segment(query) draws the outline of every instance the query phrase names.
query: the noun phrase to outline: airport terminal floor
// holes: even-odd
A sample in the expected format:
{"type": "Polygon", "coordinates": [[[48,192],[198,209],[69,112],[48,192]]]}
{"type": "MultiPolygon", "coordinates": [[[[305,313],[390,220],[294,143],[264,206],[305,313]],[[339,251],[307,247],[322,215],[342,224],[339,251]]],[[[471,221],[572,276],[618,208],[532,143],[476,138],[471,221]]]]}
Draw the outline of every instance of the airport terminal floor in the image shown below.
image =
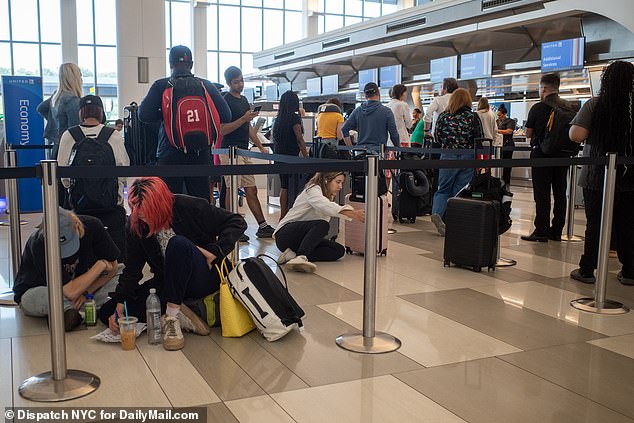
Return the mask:
{"type": "MultiPolygon", "coordinates": [[[[574,310],[568,303],[575,298],[592,295],[592,287],[571,280],[568,275],[577,265],[584,243],[549,242],[536,244],[519,240],[533,229],[534,205],[531,189],[514,185],[513,226],[501,239],[502,257],[517,259],[517,266],[479,273],[455,267],[445,268],[442,263],[443,242],[427,216],[413,224],[393,226],[397,233],[389,235],[388,256],[378,258],[376,328],[402,339],[403,345],[397,352],[367,356],[343,350],[334,343],[337,335],[362,329],[363,257],[346,255],[340,262],[319,263],[315,274],[287,273],[290,291],[306,313],[303,332],[296,331],[276,342],[267,342],[256,330],[240,339],[223,338],[216,327],[209,336],[187,335],[184,349],[172,353],[148,344],[143,334],[134,351],[122,351],[119,345],[102,343],[88,339],[105,327],[75,330],[66,334],[68,367],[89,371],[101,377],[101,387],[89,396],[57,405],[67,407],[86,406],[121,407],[132,406],[177,407],[206,405],[209,422],[407,422],[529,423],[540,422],[611,423],[634,422],[634,313],[617,316],[595,315],[574,310]]],[[[51,368],[47,320],[26,317],[16,308],[0,307],[0,407],[46,405],[27,401],[18,394],[17,388],[24,379],[51,368]]],[[[634,288],[617,283],[618,261],[610,258],[608,297],[634,307],[634,288]]],[[[273,241],[256,239],[252,215],[245,209],[251,240],[241,247],[243,257],[262,252],[279,255],[273,241]]],[[[0,227],[0,270],[4,279],[8,279],[8,230],[0,227]]],[[[23,227],[23,242],[40,219],[40,215],[24,215],[29,224],[23,227]]],[[[575,233],[582,236],[586,224],[582,208],[576,212],[575,233]]],[[[277,222],[278,209],[268,206],[268,221],[277,222]]]]}

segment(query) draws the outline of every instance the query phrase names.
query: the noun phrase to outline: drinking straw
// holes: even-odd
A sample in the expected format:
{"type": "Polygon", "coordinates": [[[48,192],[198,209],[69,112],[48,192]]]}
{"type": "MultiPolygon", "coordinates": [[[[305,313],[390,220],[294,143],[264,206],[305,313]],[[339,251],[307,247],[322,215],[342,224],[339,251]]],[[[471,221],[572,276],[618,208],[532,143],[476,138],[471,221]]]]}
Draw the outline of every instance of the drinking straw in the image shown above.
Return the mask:
{"type": "Polygon", "coordinates": [[[124,301],[124,308],[126,320],[127,318],[128,320],[128,316],[127,303],[128,302],[124,301]]]}

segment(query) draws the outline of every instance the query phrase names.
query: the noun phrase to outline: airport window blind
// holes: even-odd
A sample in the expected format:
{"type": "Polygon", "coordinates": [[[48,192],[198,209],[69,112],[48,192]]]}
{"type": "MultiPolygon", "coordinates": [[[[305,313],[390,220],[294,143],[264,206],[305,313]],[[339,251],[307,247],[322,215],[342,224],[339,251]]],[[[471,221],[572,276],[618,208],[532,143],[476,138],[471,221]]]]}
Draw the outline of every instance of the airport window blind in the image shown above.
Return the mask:
{"type": "Polygon", "coordinates": [[[318,33],[327,32],[347,26],[362,22],[368,19],[385,15],[395,12],[399,9],[398,4],[398,0],[318,0],[317,4],[318,20],[318,33]]]}

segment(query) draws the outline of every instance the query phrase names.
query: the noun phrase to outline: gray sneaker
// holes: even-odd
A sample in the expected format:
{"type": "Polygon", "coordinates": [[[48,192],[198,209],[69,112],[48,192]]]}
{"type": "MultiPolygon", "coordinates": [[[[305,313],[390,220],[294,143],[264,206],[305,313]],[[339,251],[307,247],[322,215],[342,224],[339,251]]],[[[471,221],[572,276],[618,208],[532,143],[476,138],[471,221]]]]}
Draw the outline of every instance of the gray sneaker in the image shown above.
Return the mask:
{"type": "Polygon", "coordinates": [[[617,275],[617,279],[621,284],[625,285],[630,286],[634,285],[634,279],[626,277],[623,276],[622,271],[620,271],[617,275]]]}
{"type": "Polygon", "coordinates": [[[259,238],[272,238],[273,234],[275,230],[272,226],[268,225],[266,225],[266,226],[257,230],[256,235],[259,238]]]}
{"type": "Polygon", "coordinates": [[[433,214],[431,217],[431,221],[435,226],[440,236],[445,236],[446,228],[445,224],[442,218],[439,214],[433,214]]]}
{"type": "Polygon", "coordinates": [[[164,316],[162,323],[163,338],[162,342],[164,349],[171,351],[179,350],[184,347],[184,337],[182,333],[180,322],[176,317],[164,316]]]}
{"type": "Polygon", "coordinates": [[[188,307],[184,304],[181,304],[180,310],[176,317],[177,317],[180,323],[181,328],[187,332],[191,332],[200,335],[205,336],[210,334],[210,329],[206,322],[204,321],[188,307]]]}
{"type": "Polygon", "coordinates": [[[286,265],[286,269],[293,271],[305,273],[314,273],[318,267],[313,263],[309,262],[306,256],[302,255],[294,258],[288,261],[286,265]]]}

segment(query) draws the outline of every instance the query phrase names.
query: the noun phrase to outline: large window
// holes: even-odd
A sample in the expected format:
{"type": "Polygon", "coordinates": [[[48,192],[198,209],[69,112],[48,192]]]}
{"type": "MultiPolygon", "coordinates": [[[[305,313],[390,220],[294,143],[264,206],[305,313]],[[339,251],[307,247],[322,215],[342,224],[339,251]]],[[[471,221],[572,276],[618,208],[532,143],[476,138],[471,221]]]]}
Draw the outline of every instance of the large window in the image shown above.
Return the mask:
{"type": "MultiPolygon", "coordinates": [[[[78,64],[82,72],[85,92],[101,96],[108,119],[116,119],[118,115],[117,84],[116,16],[116,0],[76,0],[77,14],[78,64]]],[[[45,2],[58,3],[58,0],[39,0],[41,4],[45,2]]]]}
{"type": "Polygon", "coordinates": [[[44,85],[44,95],[51,95],[56,88],[58,83],[58,69],[61,63],[61,25],[59,1],[45,0],[0,0],[0,75],[23,75],[42,76],[44,85]]]}
{"type": "Polygon", "coordinates": [[[259,51],[295,41],[302,38],[302,0],[212,0],[208,8],[207,17],[208,78],[213,81],[217,81],[224,84],[224,71],[227,67],[232,65],[240,67],[244,74],[254,73],[252,54],[259,51]]]}
{"type": "Polygon", "coordinates": [[[323,33],[368,20],[368,19],[385,15],[398,11],[398,0],[318,0],[318,32],[323,33]]]}

